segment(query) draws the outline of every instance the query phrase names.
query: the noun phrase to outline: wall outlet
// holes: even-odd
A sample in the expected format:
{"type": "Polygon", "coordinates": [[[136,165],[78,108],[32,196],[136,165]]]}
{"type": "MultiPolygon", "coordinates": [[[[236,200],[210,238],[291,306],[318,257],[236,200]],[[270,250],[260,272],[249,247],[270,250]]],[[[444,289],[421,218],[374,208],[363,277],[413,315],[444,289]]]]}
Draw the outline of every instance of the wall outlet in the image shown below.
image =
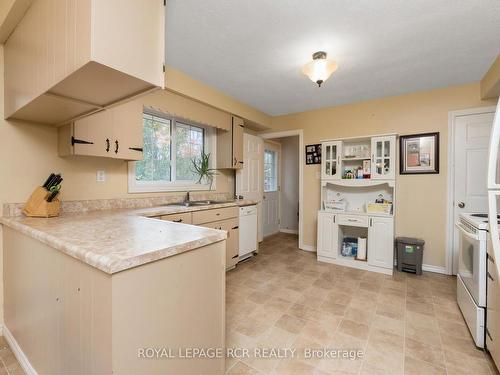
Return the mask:
{"type": "Polygon", "coordinates": [[[106,180],[106,174],[105,170],[97,170],[96,175],[96,181],[99,182],[105,182],[106,180]]]}

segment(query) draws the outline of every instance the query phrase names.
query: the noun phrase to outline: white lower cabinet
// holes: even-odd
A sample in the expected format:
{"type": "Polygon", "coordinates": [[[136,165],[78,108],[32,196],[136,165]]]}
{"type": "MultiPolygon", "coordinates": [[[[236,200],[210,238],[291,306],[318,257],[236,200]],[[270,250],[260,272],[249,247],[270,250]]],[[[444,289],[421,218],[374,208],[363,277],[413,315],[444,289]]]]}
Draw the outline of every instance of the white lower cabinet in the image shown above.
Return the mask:
{"type": "Polygon", "coordinates": [[[335,214],[324,212],[318,212],[318,227],[317,250],[317,255],[322,257],[335,258],[337,257],[338,249],[339,246],[338,241],[338,233],[339,233],[337,221],[337,215],[335,214]]]}
{"type": "Polygon", "coordinates": [[[368,240],[368,264],[374,266],[389,268],[393,269],[394,253],[394,235],[393,218],[373,217],[369,217],[368,240]]]}
{"type": "Polygon", "coordinates": [[[393,217],[381,217],[358,214],[338,213],[319,211],[318,216],[317,249],[317,254],[318,260],[337,264],[350,267],[388,274],[392,274],[394,254],[394,221],[393,217]],[[344,236],[351,237],[367,237],[367,259],[366,261],[340,255],[341,251],[342,241],[344,236]]]}

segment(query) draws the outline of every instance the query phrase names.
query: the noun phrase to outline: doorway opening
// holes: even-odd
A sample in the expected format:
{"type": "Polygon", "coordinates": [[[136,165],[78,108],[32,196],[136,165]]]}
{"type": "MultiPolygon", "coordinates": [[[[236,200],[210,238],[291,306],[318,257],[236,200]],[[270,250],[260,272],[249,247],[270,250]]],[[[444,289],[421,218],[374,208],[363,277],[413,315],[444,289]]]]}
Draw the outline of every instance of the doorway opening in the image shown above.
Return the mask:
{"type": "Polygon", "coordinates": [[[262,214],[263,236],[267,237],[277,233],[284,233],[298,236],[298,247],[304,249],[302,237],[302,199],[303,147],[302,130],[260,134],[264,140],[264,166],[262,214]]]}

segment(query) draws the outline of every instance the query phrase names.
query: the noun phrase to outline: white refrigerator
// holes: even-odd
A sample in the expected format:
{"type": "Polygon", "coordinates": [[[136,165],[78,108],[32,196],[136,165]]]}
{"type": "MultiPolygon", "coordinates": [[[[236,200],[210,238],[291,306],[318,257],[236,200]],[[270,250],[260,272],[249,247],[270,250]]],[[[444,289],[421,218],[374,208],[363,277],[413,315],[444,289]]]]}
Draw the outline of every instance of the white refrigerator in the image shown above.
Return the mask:
{"type": "Polygon", "coordinates": [[[500,282],[500,251],[499,220],[498,216],[500,207],[500,163],[499,159],[500,141],[500,98],[495,114],[490,141],[487,171],[488,203],[489,239],[487,247],[488,256],[487,265],[487,291],[486,314],[486,330],[485,341],[487,349],[489,350],[497,366],[500,367],[500,282]]]}

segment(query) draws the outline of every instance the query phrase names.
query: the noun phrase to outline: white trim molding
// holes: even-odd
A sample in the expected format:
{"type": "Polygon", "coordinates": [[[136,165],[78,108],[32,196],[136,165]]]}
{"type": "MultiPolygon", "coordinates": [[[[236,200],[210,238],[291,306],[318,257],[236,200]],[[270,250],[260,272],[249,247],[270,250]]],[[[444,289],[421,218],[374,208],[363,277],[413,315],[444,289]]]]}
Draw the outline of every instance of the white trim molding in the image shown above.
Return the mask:
{"type": "Polygon", "coordinates": [[[304,165],[305,160],[304,149],[304,142],[303,129],[297,129],[295,130],[291,130],[274,132],[266,133],[261,133],[257,134],[264,139],[268,139],[281,138],[293,136],[299,136],[299,227],[298,231],[299,241],[299,248],[303,250],[310,251],[314,251],[316,249],[304,244],[303,234],[304,232],[304,227],[303,212],[304,210],[303,205],[304,165]]]}
{"type": "Polygon", "coordinates": [[[3,326],[3,334],[11,350],[22,368],[27,375],[39,375],[29,361],[27,357],[18,344],[14,337],[6,326],[3,326]]]}
{"type": "Polygon", "coordinates": [[[283,233],[292,234],[298,234],[298,230],[288,229],[281,228],[280,230],[279,228],[279,232],[283,233]]]}
{"type": "Polygon", "coordinates": [[[446,267],[423,264],[422,265],[422,270],[424,271],[431,272],[435,273],[448,275],[449,274],[446,268],[446,267]]]}
{"type": "MultiPolygon", "coordinates": [[[[445,273],[450,275],[453,274],[453,251],[454,217],[454,179],[454,168],[455,164],[454,157],[454,151],[455,121],[457,117],[486,113],[495,112],[497,106],[487,106],[483,107],[452,111],[448,112],[448,159],[447,170],[448,178],[447,201],[446,237],[445,258],[445,267],[437,267],[445,269],[445,273]]],[[[434,269],[436,266],[428,266],[434,269]]],[[[429,271],[432,272],[439,272],[437,271],[429,271]]]]}
{"type": "Polygon", "coordinates": [[[305,251],[312,252],[316,252],[316,247],[311,245],[301,244],[303,245],[299,246],[300,249],[305,251]]]}

